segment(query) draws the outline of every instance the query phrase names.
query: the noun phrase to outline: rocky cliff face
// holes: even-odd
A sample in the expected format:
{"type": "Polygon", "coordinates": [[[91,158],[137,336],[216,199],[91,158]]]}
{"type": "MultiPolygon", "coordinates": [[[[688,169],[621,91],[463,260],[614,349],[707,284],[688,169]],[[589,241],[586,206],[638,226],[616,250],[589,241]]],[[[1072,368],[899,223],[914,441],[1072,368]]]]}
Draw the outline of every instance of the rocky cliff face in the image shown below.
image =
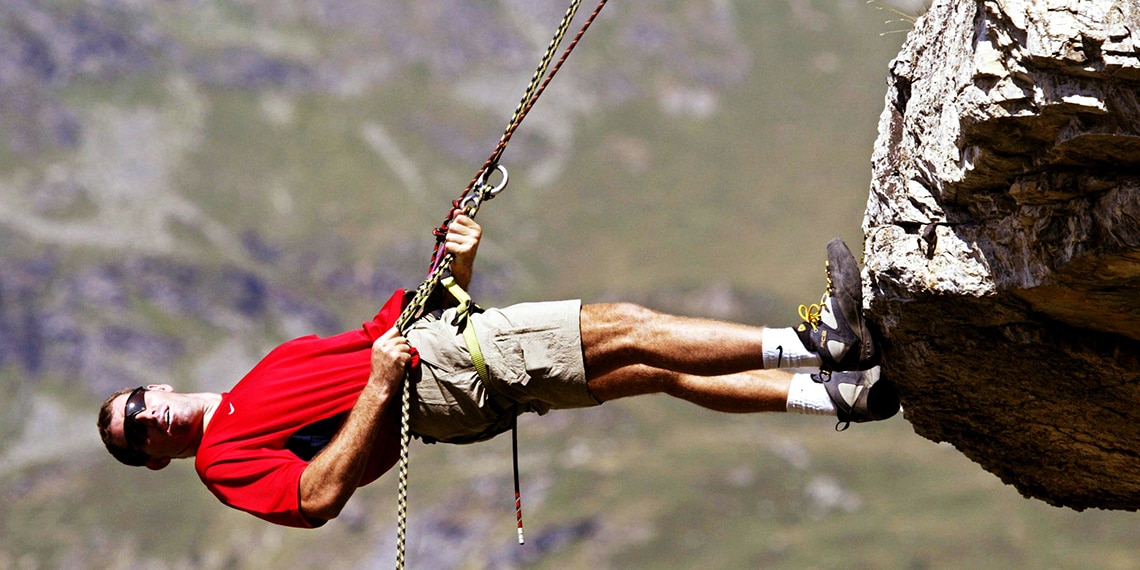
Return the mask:
{"type": "Polygon", "coordinates": [[[865,220],[865,283],[871,316],[885,334],[885,371],[900,383],[906,416],[920,435],[950,444],[1027,496],[1079,510],[1091,507],[1136,510],[1140,503],[1140,95],[1140,4],[1126,0],[1099,0],[1070,5],[1021,0],[943,1],[921,17],[893,65],[873,161],[874,172],[865,220]]]}

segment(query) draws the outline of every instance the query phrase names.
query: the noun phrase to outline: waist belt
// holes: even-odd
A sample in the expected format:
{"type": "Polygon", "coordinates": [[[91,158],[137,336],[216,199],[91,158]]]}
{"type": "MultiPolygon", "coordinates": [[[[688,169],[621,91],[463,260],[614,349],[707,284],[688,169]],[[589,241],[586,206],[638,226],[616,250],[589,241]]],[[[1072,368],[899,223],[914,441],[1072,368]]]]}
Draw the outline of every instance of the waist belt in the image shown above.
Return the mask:
{"type": "Polygon", "coordinates": [[[470,296],[455,280],[453,276],[449,275],[441,279],[441,284],[445,287],[449,294],[459,302],[452,325],[457,327],[462,333],[474,366],[484,386],[490,388],[490,377],[486,362],[482,353],[474,327],[470,326],[470,316],[483,311],[483,309],[474,304],[470,296]]]}

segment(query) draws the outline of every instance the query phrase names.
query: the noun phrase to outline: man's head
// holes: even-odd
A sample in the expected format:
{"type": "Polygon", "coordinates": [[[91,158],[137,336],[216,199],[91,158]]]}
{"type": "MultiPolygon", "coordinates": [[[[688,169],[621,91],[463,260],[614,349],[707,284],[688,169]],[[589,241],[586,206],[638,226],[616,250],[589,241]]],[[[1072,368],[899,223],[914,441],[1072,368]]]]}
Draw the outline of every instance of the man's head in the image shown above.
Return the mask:
{"type": "Polygon", "coordinates": [[[195,455],[204,427],[202,411],[191,396],[175,392],[170,385],[152,385],[144,387],[122,389],[110,396],[101,407],[98,420],[100,435],[108,451],[123,464],[134,466],[145,466],[153,470],[162,469],[174,458],[189,457],[195,455]]]}

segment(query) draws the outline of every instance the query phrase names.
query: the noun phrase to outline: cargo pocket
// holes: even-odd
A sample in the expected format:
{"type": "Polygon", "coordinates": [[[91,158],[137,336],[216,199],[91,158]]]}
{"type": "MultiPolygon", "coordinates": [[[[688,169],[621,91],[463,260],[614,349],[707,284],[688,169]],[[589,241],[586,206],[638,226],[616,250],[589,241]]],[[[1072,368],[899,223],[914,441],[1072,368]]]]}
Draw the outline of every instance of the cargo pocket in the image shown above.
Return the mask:
{"type": "Polygon", "coordinates": [[[426,439],[445,441],[467,438],[486,431],[497,420],[496,415],[485,406],[486,390],[473,367],[465,350],[459,350],[454,344],[454,339],[448,335],[439,334],[437,329],[431,327],[414,331],[409,337],[420,353],[420,378],[416,381],[413,413],[410,422],[411,431],[426,439]]]}
{"type": "Polygon", "coordinates": [[[546,389],[551,382],[555,382],[559,371],[556,360],[551,358],[551,337],[555,330],[548,327],[528,327],[500,331],[495,334],[494,339],[498,359],[492,372],[492,387],[510,399],[523,404],[528,412],[544,414],[552,408],[546,389]]]}

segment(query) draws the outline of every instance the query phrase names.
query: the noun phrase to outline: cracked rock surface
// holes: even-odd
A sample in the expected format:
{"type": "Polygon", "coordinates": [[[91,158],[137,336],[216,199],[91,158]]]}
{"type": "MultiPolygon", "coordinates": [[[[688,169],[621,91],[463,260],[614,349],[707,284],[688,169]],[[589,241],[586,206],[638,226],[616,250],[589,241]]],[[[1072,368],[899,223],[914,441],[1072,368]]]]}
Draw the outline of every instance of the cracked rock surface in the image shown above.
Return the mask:
{"type": "Polygon", "coordinates": [[[1064,507],[1136,510],[1140,505],[1140,5],[1132,0],[1095,0],[1077,3],[940,0],[918,21],[892,66],[873,161],[873,175],[865,219],[864,284],[869,314],[884,334],[884,372],[899,383],[906,417],[920,436],[949,443],[1026,496],[1064,507]]]}

